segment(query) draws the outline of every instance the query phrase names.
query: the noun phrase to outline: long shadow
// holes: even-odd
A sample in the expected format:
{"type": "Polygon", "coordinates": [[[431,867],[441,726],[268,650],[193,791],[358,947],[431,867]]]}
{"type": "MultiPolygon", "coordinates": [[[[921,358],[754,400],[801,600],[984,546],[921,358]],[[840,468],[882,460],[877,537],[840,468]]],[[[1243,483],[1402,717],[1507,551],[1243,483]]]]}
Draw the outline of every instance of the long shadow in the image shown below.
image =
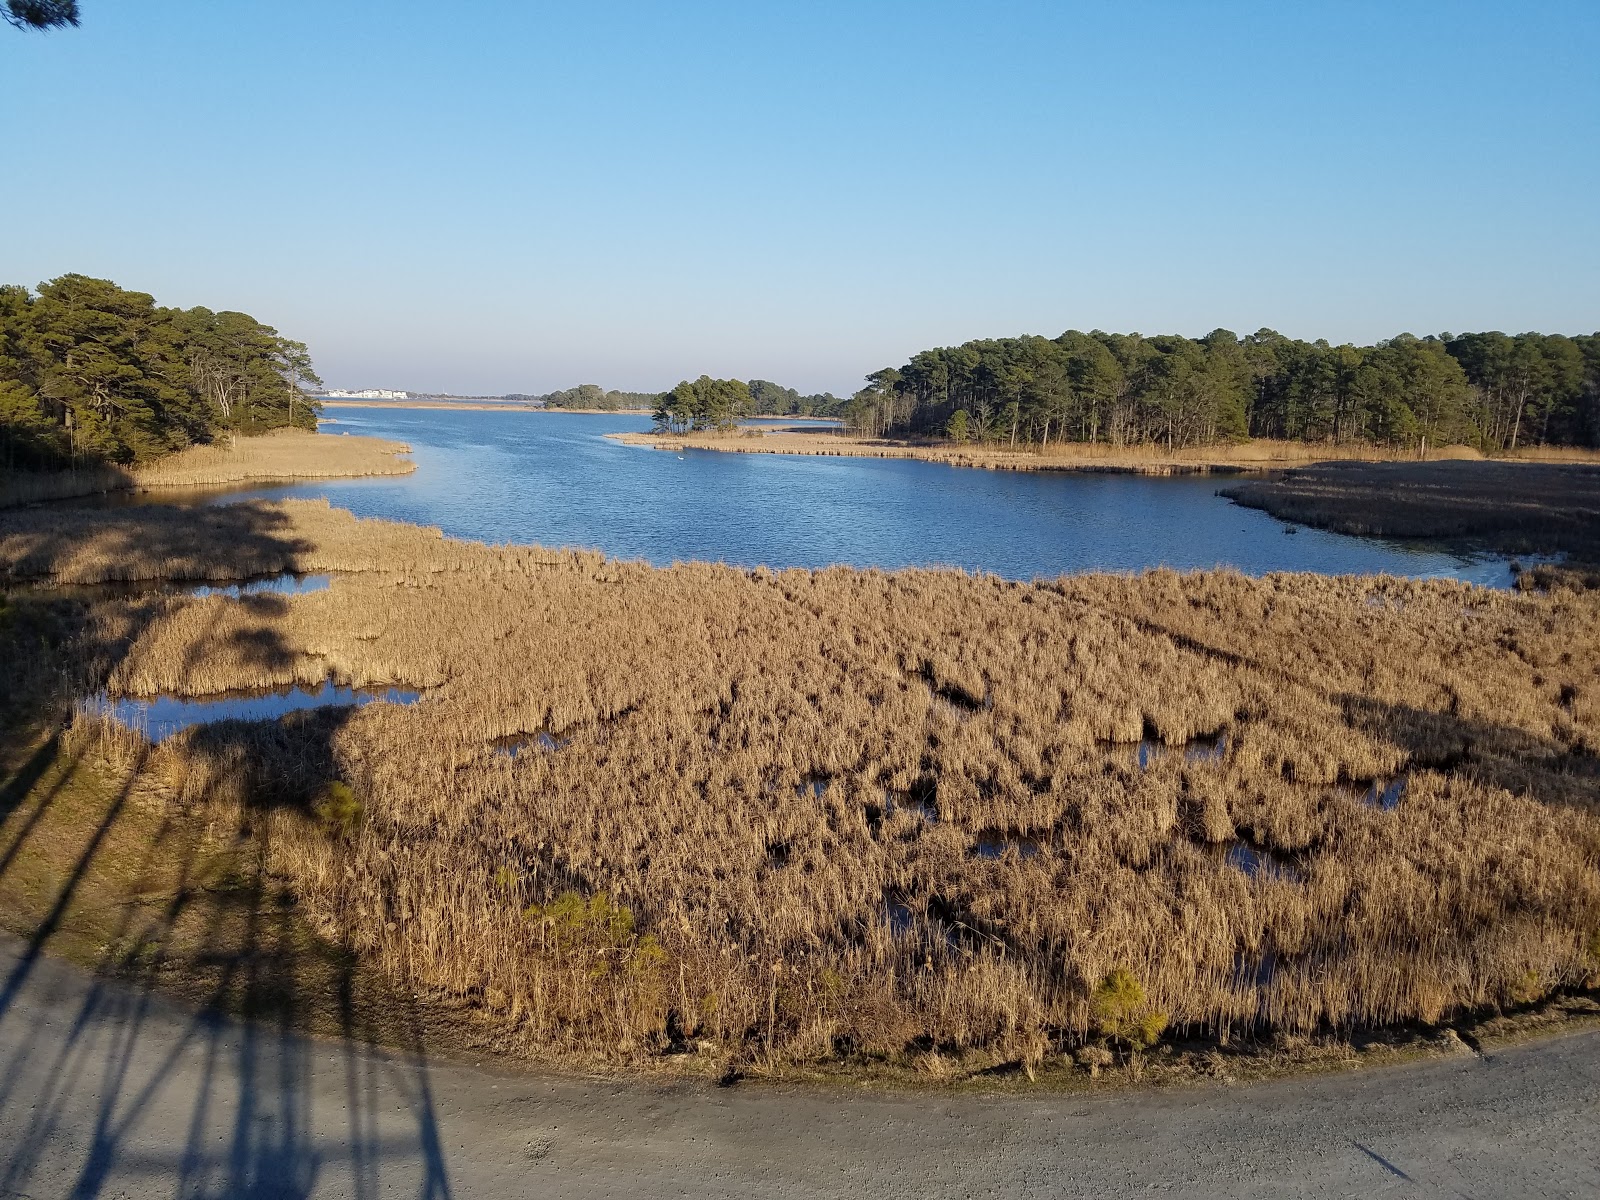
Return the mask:
{"type": "MultiPolygon", "coordinates": [[[[169,820],[148,843],[139,871],[162,858],[180,863],[167,903],[149,927],[139,929],[139,906],[129,903],[72,1021],[56,1046],[36,1027],[11,1056],[0,1101],[0,1121],[19,1130],[0,1174],[0,1190],[24,1190],[42,1166],[57,1166],[50,1146],[85,1123],[70,1121],[75,1099],[96,1098],[72,1196],[102,1196],[115,1186],[147,1115],[198,1076],[188,1103],[187,1135],[158,1166],[182,1195],[302,1197],[314,1192],[332,1164],[343,1167],[357,1196],[393,1190],[384,1169],[401,1168],[426,1198],[452,1194],[428,1073],[426,1049],[413,1003],[398,996],[362,998],[356,959],[348,953],[328,955],[328,972],[307,954],[290,898],[271,875],[271,814],[258,804],[241,810],[234,843],[248,866],[222,888],[208,887],[191,869],[195,849],[193,831],[169,820]],[[328,1104],[329,1079],[315,1079],[313,1045],[300,1029],[320,998],[336,1003],[339,1014],[345,1132],[317,1126],[318,1092],[328,1104]],[[212,964],[215,972],[197,1012],[174,1032],[170,1020],[152,1021],[165,968],[212,964]],[[368,1048],[383,1033],[369,1016],[375,1002],[403,1017],[402,1054],[394,1057],[368,1048]],[[52,1082],[44,1094],[24,1097],[11,1086],[34,1056],[52,1055],[41,1074],[52,1082]],[[412,1113],[413,1132],[381,1137],[379,1123],[398,1098],[412,1113]]],[[[324,711],[270,731],[238,721],[208,729],[205,750],[271,788],[320,773],[316,760],[348,713],[324,711]],[[293,770],[253,763],[255,757],[290,759],[293,770]]],[[[110,804],[6,982],[4,1021],[38,955],[127,800],[126,786],[110,804]]],[[[292,790],[273,792],[272,806],[300,808],[292,790]]],[[[147,1147],[135,1159],[141,1173],[153,1168],[147,1147]]]]}
{"type": "Polygon", "coordinates": [[[1593,747],[1537,736],[1516,727],[1408,705],[1386,703],[1361,694],[1318,688],[1316,682],[1293,675],[1280,665],[1248,656],[1230,648],[1213,644],[1158,621],[1119,614],[1145,632],[1169,638],[1174,645],[1241,670],[1252,671],[1318,692],[1343,710],[1347,724],[1404,750],[1408,768],[1432,769],[1458,774],[1490,787],[1536,798],[1544,803],[1593,809],[1600,805],[1600,757],[1593,747]]]}
{"type": "Polygon", "coordinates": [[[1409,706],[1385,704],[1360,695],[1340,695],[1348,723],[1405,751],[1410,769],[1432,769],[1460,775],[1483,785],[1534,798],[1544,804],[1575,807],[1593,811],[1600,806],[1600,757],[1585,747],[1536,736],[1522,729],[1409,706]]]}
{"type": "MultiPolygon", "coordinates": [[[[362,1197],[396,1192],[400,1173],[426,1198],[452,1193],[419,1018],[402,988],[378,996],[348,949],[316,945],[270,867],[275,818],[311,823],[310,798],[340,771],[333,741],[350,710],[300,712],[278,722],[222,722],[187,734],[187,756],[205,778],[230,781],[234,792],[211,816],[235,814],[231,867],[221,880],[205,877],[199,865],[217,846],[171,804],[134,864],[118,862],[112,880],[130,879],[95,970],[47,1022],[30,985],[89,879],[103,892],[102,860],[129,818],[144,756],[125,771],[88,820],[52,822],[83,764],[83,746],[64,756],[58,729],[0,785],[0,883],[17,870],[45,828],[66,823],[79,839],[0,985],[0,1130],[0,1194],[27,1193],[67,1177],[74,1197],[110,1195],[130,1176],[167,1180],[184,1196],[307,1197],[339,1167],[340,1187],[362,1197]],[[341,1067],[335,1079],[315,1068],[320,1055],[303,1031],[314,1011],[337,1011],[341,1067]],[[137,892],[152,872],[166,883],[158,912],[137,892]],[[176,985],[196,1007],[184,1018],[159,996],[176,985]],[[400,1027],[399,1055],[368,1048],[400,1027]],[[170,1130],[176,1113],[182,1130],[151,1151],[151,1129],[170,1130]],[[396,1100],[410,1117],[397,1126],[396,1100]]],[[[195,512],[146,508],[84,513],[76,531],[59,509],[0,514],[0,573],[92,572],[94,563],[136,574],[155,564],[171,579],[243,578],[298,568],[306,546],[285,533],[280,515],[255,504],[195,512]]],[[[63,624],[73,632],[30,679],[105,680],[170,598],[30,596],[28,603],[69,605],[63,624]]],[[[231,649],[253,664],[278,667],[292,655],[267,621],[283,601],[243,597],[235,602],[263,619],[237,636],[231,649]]],[[[0,712],[0,737],[23,727],[21,704],[0,712]]],[[[28,699],[40,710],[74,698],[40,690],[28,699]]]]}
{"type": "Polygon", "coordinates": [[[301,570],[313,544],[293,534],[287,515],[260,500],[197,508],[156,505],[118,508],[51,506],[22,510],[0,510],[0,581],[39,579],[72,584],[230,580],[301,570]]]}

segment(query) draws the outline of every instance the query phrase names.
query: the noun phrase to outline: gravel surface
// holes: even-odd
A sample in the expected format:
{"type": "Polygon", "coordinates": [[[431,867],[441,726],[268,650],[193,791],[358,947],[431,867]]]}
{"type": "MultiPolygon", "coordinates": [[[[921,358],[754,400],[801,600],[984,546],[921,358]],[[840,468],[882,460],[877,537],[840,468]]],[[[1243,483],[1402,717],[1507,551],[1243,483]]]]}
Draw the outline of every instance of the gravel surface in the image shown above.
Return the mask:
{"type": "Polygon", "coordinates": [[[1187,1197],[1413,1196],[1486,1197],[1600,1196],[1600,1034],[1589,1033],[1411,1065],[1247,1086],[1028,1097],[851,1094],[847,1091],[633,1084],[504,1072],[305,1037],[201,1014],[2,943],[0,961],[0,1197],[528,1197],[1109,1196],[1163,1194],[1187,1197]]]}

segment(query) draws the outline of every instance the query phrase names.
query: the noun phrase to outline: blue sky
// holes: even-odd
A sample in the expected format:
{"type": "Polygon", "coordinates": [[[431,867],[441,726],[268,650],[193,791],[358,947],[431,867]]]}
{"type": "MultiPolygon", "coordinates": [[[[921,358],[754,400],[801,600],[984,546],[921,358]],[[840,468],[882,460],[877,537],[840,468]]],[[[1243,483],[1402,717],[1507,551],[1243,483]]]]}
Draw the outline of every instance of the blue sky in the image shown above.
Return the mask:
{"type": "Polygon", "coordinates": [[[83,27],[39,36],[0,28],[5,184],[0,190],[0,279],[30,285],[70,270],[104,276],[173,304],[242,309],[309,343],[328,383],[477,392],[542,391],[583,381],[652,390],[702,372],[847,393],[864,374],[933,344],[1072,327],[1202,334],[1216,326],[1346,340],[1469,328],[1594,332],[1600,314],[1600,4],[1582,3],[759,3],[413,3],[408,0],[82,0],[83,27]]]}

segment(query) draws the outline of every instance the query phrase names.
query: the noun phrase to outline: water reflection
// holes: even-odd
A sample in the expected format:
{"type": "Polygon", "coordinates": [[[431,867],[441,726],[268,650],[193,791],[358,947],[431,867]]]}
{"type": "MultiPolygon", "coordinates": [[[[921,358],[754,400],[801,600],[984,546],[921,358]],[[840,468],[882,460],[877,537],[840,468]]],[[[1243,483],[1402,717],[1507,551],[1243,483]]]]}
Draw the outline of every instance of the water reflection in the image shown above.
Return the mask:
{"type": "Polygon", "coordinates": [[[1168,745],[1157,737],[1145,736],[1134,747],[1132,757],[1139,770],[1146,770],[1165,759],[1169,752],[1182,751],[1185,762],[1198,765],[1221,762],[1226,758],[1229,743],[1227,733],[1196,737],[1181,745],[1168,745]]]}
{"type": "Polygon", "coordinates": [[[86,711],[111,718],[146,735],[150,741],[157,743],[187,727],[227,720],[256,721],[275,719],[288,713],[311,708],[361,706],[377,701],[409,705],[420,698],[420,692],[396,687],[357,689],[328,682],[313,691],[302,687],[246,692],[235,692],[201,697],[111,698],[102,692],[84,703],[86,711]]]}
{"type": "Polygon", "coordinates": [[[222,596],[237,598],[242,596],[265,595],[293,596],[312,593],[328,589],[331,585],[331,576],[326,574],[300,575],[286,573],[273,577],[217,586],[203,585],[192,588],[187,593],[195,597],[222,596]]]}
{"type": "Polygon", "coordinates": [[[109,599],[135,599],[157,596],[178,596],[200,598],[215,596],[238,598],[264,595],[293,596],[315,593],[331,588],[333,576],[329,574],[283,574],[253,578],[230,583],[199,583],[161,578],[136,580],[124,580],[85,584],[45,582],[30,584],[32,592],[57,598],[90,601],[109,599]]]}

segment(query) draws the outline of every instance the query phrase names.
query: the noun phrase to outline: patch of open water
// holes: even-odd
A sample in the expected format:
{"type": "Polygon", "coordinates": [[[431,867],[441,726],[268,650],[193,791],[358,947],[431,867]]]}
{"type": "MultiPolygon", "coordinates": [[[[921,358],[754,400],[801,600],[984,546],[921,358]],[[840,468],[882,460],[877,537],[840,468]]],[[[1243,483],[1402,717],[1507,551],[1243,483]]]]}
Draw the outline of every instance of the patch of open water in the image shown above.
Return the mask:
{"type": "Polygon", "coordinates": [[[570,739],[561,741],[543,729],[533,734],[519,733],[496,738],[490,744],[495,754],[515,760],[524,750],[533,749],[548,753],[556,751],[565,747],[570,739]]]}
{"type": "Polygon", "coordinates": [[[977,857],[994,860],[1004,858],[1007,852],[1014,849],[1020,857],[1025,859],[1037,856],[1041,848],[1040,840],[1036,836],[1013,831],[990,829],[980,832],[975,839],[974,852],[977,857]]]}
{"type": "Polygon", "coordinates": [[[234,598],[263,595],[291,596],[308,594],[326,590],[331,586],[332,576],[327,574],[298,575],[286,573],[275,576],[223,585],[200,585],[189,590],[188,594],[198,598],[210,596],[224,596],[234,598]]]}
{"type": "Polygon", "coordinates": [[[82,702],[86,711],[109,717],[142,733],[157,743],[188,727],[228,720],[251,721],[273,720],[299,710],[328,707],[357,707],[378,701],[408,705],[420,699],[421,692],[397,687],[359,689],[327,682],[315,690],[297,686],[286,688],[195,697],[111,698],[103,692],[82,702]]]}
{"type": "Polygon", "coordinates": [[[185,596],[197,598],[220,596],[236,599],[259,596],[296,596],[324,591],[332,586],[333,576],[329,574],[283,574],[255,577],[227,583],[161,579],[116,581],[88,584],[33,583],[26,585],[31,591],[56,597],[81,599],[87,601],[106,599],[128,599],[152,596],[185,596]]]}

